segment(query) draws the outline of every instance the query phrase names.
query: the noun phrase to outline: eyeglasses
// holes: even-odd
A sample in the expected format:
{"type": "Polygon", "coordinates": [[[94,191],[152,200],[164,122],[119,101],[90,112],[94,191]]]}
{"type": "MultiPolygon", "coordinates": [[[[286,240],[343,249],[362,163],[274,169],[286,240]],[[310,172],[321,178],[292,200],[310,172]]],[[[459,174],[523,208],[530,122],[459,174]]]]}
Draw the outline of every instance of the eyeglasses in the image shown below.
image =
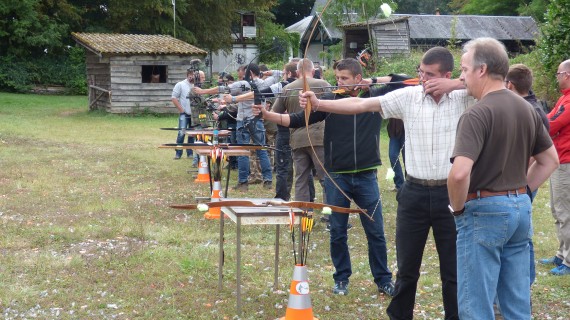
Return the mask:
{"type": "Polygon", "coordinates": [[[557,72],[556,75],[557,76],[561,74],[568,74],[568,72],[567,71],[563,71],[561,72],[557,72]]]}

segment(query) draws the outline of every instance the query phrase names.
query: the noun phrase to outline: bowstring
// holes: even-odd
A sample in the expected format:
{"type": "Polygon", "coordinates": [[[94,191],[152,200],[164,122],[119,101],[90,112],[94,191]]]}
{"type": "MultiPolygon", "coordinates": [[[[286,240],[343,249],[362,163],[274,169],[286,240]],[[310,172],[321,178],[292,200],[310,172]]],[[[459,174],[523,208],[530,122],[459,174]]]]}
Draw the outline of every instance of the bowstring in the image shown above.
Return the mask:
{"type": "MultiPolygon", "coordinates": [[[[311,112],[312,106],[308,101],[305,111],[305,126],[307,134],[309,144],[314,155],[317,160],[317,162],[331,182],[335,187],[349,202],[354,204],[357,210],[359,210],[370,219],[373,220],[373,216],[374,212],[370,215],[366,212],[350,197],[344,192],[332,177],[328,171],[318,157],[310,136],[309,127],[309,117],[311,112]]],[[[310,40],[312,37],[316,28],[321,20],[323,14],[331,2],[331,0],[328,0],[321,12],[317,17],[317,20],[310,33],[308,39],[304,55],[304,59],[306,59],[306,55],[310,44],[310,40]]],[[[303,59],[301,63],[301,68],[303,76],[303,91],[307,91],[308,86],[305,72],[305,62],[303,59]]]]}

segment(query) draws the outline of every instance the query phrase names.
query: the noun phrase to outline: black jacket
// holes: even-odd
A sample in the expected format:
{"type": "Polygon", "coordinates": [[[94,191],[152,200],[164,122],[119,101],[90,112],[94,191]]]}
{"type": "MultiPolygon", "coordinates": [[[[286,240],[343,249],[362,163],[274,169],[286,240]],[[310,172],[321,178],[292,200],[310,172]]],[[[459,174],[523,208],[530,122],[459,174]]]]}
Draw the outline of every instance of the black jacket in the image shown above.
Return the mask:
{"type": "MultiPolygon", "coordinates": [[[[382,119],[378,112],[372,112],[353,115],[342,115],[318,111],[311,114],[309,118],[310,124],[320,121],[325,121],[324,138],[325,168],[329,171],[336,172],[360,170],[371,168],[381,165],[379,146],[380,138],[380,131],[382,119]]],[[[364,98],[372,96],[379,96],[404,86],[403,85],[392,85],[384,86],[378,89],[374,89],[361,95],[364,98]]],[[[305,126],[304,112],[291,114],[290,128],[296,128],[305,126]]],[[[322,98],[342,99],[344,96],[336,94],[334,96],[322,98]]],[[[400,76],[393,75],[393,81],[400,81],[400,76]]],[[[402,77],[402,80],[408,78],[402,77]]]]}

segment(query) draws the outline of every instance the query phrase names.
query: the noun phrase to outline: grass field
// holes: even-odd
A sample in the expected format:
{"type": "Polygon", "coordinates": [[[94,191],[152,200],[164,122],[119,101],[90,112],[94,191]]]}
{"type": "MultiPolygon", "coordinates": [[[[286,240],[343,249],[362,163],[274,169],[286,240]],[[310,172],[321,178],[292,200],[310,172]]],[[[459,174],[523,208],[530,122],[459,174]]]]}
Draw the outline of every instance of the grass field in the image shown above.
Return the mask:
{"type": "MultiPolygon", "coordinates": [[[[0,310],[4,319],[236,319],[235,298],[235,223],[226,220],[224,290],[217,291],[218,222],[204,219],[202,213],[169,209],[168,204],[194,202],[194,196],[208,196],[209,185],[194,183],[190,159],[173,161],[174,151],[156,148],[163,143],[175,142],[176,132],[158,129],[177,126],[177,117],[123,116],[87,111],[87,97],[19,95],[0,93],[0,310]]],[[[368,268],[366,240],[356,216],[350,219],[355,227],[349,231],[353,270],[349,296],[331,295],[333,269],[329,255],[328,235],[323,225],[317,223],[312,236],[308,264],[313,310],[318,319],[384,319],[389,298],[378,294],[368,268]]],[[[273,319],[284,316],[293,267],[290,236],[284,227],[281,232],[279,288],[273,291],[274,228],[267,226],[242,227],[242,273],[243,319],[273,319]]],[[[570,278],[549,276],[548,267],[537,265],[537,280],[532,290],[534,319],[568,319],[570,311],[570,278]]],[[[415,315],[417,319],[443,319],[437,252],[431,238],[426,247],[416,302],[415,315]]],[[[557,242],[549,206],[548,188],[545,184],[541,189],[534,205],[535,248],[537,258],[553,255],[557,242]]],[[[390,267],[396,273],[394,240],[396,203],[391,181],[384,180],[387,166],[379,170],[390,267]]],[[[274,193],[255,185],[247,195],[229,191],[233,197],[272,197],[274,193]]],[[[388,163],[386,135],[381,142],[383,163],[388,163]]],[[[235,184],[235,170],[231,177],[235,184]]]]}

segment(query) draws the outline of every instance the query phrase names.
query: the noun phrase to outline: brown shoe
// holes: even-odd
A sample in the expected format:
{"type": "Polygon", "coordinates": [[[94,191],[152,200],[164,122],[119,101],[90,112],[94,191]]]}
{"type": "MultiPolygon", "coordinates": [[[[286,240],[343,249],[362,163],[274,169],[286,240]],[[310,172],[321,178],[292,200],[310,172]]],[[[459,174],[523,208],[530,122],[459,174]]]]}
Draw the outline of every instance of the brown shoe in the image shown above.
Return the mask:
{"type": "Polygon", "coordinates": [[[233,187],[233,190],[238,191],[247,192],[248,190],[248,182],[241,182],[243,183],[238,182],[236,186],[233,187]]]}
{"type": "Polygon", "coordinates": [[[263,182],[264,181],[258,178],[252,178],[254,179],[249,179],[248,183],[251,184],[259,184],[263,182]]]}

